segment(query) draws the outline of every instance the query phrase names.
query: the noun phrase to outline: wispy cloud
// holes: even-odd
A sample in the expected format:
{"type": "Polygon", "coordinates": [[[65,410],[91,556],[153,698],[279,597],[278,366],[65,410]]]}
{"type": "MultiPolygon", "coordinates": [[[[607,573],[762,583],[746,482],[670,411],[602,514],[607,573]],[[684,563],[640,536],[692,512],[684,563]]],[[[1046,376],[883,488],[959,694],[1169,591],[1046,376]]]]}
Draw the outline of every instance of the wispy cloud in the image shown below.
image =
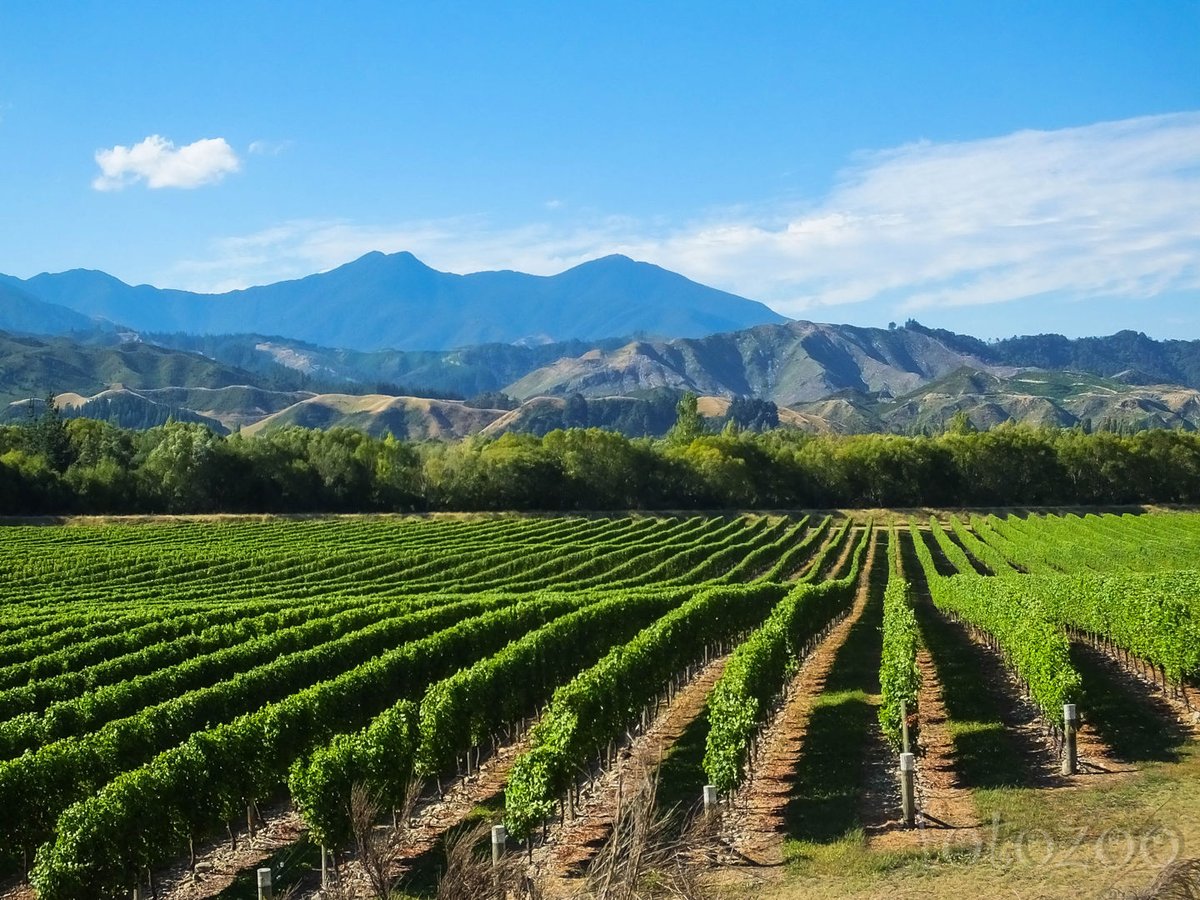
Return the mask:
{"type": "Polygon", "coordinates": [[[1200,285],[1200,115],[1192,113],[1121,121],[1058,131],[1025,131],[995,139],[947,144],[921,143],[861,157],[820,205],[775,227],[750,221],[718,224],[671,237],[662,247],[668,258],[702,278],[731,279],[790,311],[802,311],[815,306],[891,298],[907,309],[994,303],[1042,295],[1144,297],[1200,285]]]}
{"type": "Polygon", "coordinates": [[[173,275],[201,286],[243,286],[333,267],[369,250],[410,250],[437,267],[460,272],[501,267],[547,274],[605,253],[620,252],[674,269],[697,280],[765,301],[788,315],[811,315],[821,307],[878,300],[898,310],[997,303],[1038,296],[1143,298],[1200,289],[1200,113],[1181,113],[1051,131],[1024,131],[997,138],[953,143],[923,142],[857,156],[825,197],[802,208],[785,204],[715,216],[682,225],[615,217],[499,228],[478,217],[375,226],[343,221],[293,221],[262,233],[217,242],[208,258],[181,264],[173,275]]]}
{"type": "Polygon", "coordinates": [[[248,147],[248,152],[253,155],[277,156],[289,149],[294,143],[290,140],[275,141],[259,139],[251,142],[248,147]]]}
{"type": "Polygon", "coordinates": [[[151,135],[139,143],[129,147],[121,145],[99,150],[94,155],[102,173],[92,181],[93,188],[99,191],[116,191],[143,181],[150,188],[195,188],[221,181],[228,174],[238,171],[241,162],[225,138],[203,139],[179,148],[161,135],[151,135]]]}
{"type": "Polygon", "coordinates": [[[446,271],[465,273],[487,269],[512,269],[540,274],[551,274],[609,251],[597,249],[616,245],[636,229],[633,220],[614,218],[591,223],[574,230],[534,224],[517,228],[496,229],[482,216],[464,216],[388,226],[368,226],[346,220],[292,220],[253,234],[224,238],[213,242],[208,257],[178,263],[165,279],[173,286],[216,292],[303,276],[333,268],[376,249],[387,253],[409,250],[428,263],[446,271]]]}

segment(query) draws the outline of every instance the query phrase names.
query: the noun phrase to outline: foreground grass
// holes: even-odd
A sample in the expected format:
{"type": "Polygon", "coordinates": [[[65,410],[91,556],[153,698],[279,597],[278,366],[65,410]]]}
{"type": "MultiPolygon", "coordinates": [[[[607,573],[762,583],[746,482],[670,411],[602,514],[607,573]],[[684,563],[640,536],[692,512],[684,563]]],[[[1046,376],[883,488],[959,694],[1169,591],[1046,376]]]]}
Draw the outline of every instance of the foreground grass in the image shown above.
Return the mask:
{"type": "Polygon", "coordinates": [[[1171,860],[1200,857],[1200,748],[1194,744],[1180,752],[1179,763],[1152,763],[1136,775],[1106,782],[1080,780],[1074,787],[1055,789],[1011,788],[980,789],[975,796],[987,825],[966,837],[951,838],[933,830],[918,836],[911,849],[879,853],[869,849],[861,832],[848,832],[828,844],[807,844],[782,872],[756,873],[752,888],[744,882],[728,886],[724,896],[779,900],[845,897],[1038,897],[1121,898],[1147,888],[1171,860]]]}

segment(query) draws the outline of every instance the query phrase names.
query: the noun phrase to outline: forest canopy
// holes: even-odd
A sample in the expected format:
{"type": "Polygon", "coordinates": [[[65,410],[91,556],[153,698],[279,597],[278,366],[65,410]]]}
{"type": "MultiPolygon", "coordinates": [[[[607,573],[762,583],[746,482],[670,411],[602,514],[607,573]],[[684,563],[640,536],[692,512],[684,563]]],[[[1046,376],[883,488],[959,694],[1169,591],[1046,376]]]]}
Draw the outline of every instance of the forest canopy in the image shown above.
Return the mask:
{"type": "Polygon", "coordinates": [[[1200,502],[1200,435],[1155,429],[1130,435],[1005,425],[980,433],[958,423],[936,436],[867,435],[817,436],[780,428],[755,433],[730,424],[719,434],[707,433],[684,398],[676,427],[663,439],[631,438],[597,428],[556,430],[545,435],[507,434],[495,439],[475,437],[456,443],[408,443],[341,428],[326,431],[290,428],[261,437],[219,436],[198,423],[174,422],[144,431],[123,430],[102,421],[61,418],[51,404],[25,424],[0,427],[0,514],[265,513],[473,510],[762,509],[855,507],[1099,505],[1200,502]]]}

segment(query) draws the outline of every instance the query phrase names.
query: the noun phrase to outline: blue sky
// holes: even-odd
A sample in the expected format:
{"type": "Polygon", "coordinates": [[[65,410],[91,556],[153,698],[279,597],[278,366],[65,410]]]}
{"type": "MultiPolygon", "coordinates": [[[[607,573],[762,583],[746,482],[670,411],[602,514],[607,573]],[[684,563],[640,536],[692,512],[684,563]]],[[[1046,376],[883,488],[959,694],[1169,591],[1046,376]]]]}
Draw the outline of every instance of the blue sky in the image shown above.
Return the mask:
{"type": "Polygon", "coordinates": [[[1156,336],[1200,338],[1200,1],[1102,2],[579,3],[77,2],[57,5],[11,0],[0,5],[0,271],[21,276],[76,267],[101,268],[127,281],[217,291],[329,269],[372,249],[412,251],[436,268],[460,272],[499,267],[549,273],[608,252],[623,252],[764,302],[793,317],[879,326],[906,317],[987,337],[1052,330],[1077,336],[1133,327],[1156,336]]]}

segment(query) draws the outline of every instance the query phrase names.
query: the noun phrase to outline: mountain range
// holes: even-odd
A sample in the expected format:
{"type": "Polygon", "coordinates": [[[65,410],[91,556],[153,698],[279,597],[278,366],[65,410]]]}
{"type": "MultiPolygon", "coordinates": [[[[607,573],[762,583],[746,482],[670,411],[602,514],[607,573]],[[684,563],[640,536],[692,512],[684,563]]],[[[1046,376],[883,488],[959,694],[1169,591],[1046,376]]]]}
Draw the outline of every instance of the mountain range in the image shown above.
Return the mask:
{"type": "Polygon", "coordinates": [[[0,275],[0,400],[9,401],[8,419],[29,415],[22,400],[54,393],[68,415],[92,416],[139,428],[176,418],[257,435],[290,425],[349,426],[418,440],[588,425],[656,435],[670,427],[675,401],[686,390],[702,397],[701,412],[719,419],[733,397],[754,397],[777,404],[781,423],[816,432],[940,430],[959,411],[981,428],[1013,420],[1061,426],[1200,428],[1200,341],[1155,341],[1136,331],[1080,340],[1045,334],[989,342],[917,324],[880,329],[784,320],[760,304],[706,287],[658,267],[610,256],[547,278],[503,271],[457,276],[432,270],[409,254],[372,254],[324,274],[223,295],[205,295],[126,284],[103,273],[80,270],[22,280],[0,275]]]}
{"type": "Polygon", "coordinates": [[[0,328],[58,333],[80,330],[78,317],[121,325],[140,332],[178,332],[201,335],[240,333],[285,334],[290,338],[358,351],[383,349],[440,350],[484,343],[539,343],[572,339],[593,339],[640,333],[666,337],[697,336],[786,320],[762,304],[700,284],[656,266],[614,255],[587,262],[551,277],[508,271],[484,272],[462,275],[437,271],[406,252],[387,255],[375,251],[335,269],[304,278],[220,294],[201,294],[142,285],[132,287],[106,273],[82,269],[21,279],[0,275],[0,287],[61,309],[54,330],[17,328],[0,294],[0,328]]]}
{"type": "Polygon", "coordinates": [[[793,322],[692,339],[568,343],[530,347],[487,345],[439,353],[405,351],[347,352],[275,338],[232,336],[204,343],[211,355],[118,336],[85,344],[63,337],[0,336],[0,397],[10,401],[9,419],[28,415],[22,400],[54,392],[68,414],[103,418],[131,427],[151,427],[172,418],[203,422],[219,431],[241,429],[252,435],[291,425],[322,428],[342,425],[411,439],[452,438],[477,433],[536,432],[577,425],[614,428],[633,434],[661,434],[671,425],[675,400],[686,390],[703,397],[701,412],[720,418],[732,397],[751,396],[775,402],[782,424],[817,432],[936,432],[961,411],[982,429],[1011,419],[1041,425],[1200,429],[1200,384],[1186,375],[1200,358],[1200,342],[1155,342],[1132,333],[1065,344],[1057,335],[988,344],[925,329],[916,323],[890,330],[793,322]],[[1012,359],[1060,353],[1095,365],[1057,368],[1014,365],[1012,359]],[[1162,371],[1180,371],[1178,379],[1160,377],[1162,371]]]}

